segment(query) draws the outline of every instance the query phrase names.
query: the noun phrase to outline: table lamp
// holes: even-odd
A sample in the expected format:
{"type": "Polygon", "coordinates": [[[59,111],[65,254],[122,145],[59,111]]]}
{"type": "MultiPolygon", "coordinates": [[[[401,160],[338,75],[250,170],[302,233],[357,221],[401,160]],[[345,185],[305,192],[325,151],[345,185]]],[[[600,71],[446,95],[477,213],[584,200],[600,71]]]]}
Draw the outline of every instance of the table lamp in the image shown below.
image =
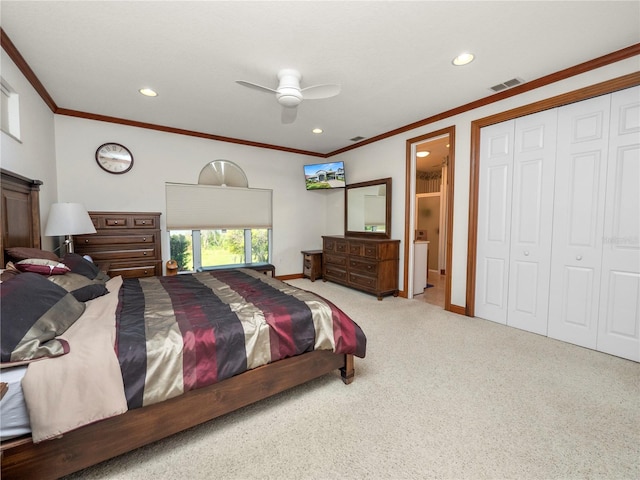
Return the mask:
{"type": "Polygon", "coordinates": [[[93,233],[97,233],[91,219],[83,205],[79,203],[53,203],[51,207],[44,234],[47,236],[65,236],[65,242],[67,253],[73,253],[73,240],[72,235],[93,233]]]}

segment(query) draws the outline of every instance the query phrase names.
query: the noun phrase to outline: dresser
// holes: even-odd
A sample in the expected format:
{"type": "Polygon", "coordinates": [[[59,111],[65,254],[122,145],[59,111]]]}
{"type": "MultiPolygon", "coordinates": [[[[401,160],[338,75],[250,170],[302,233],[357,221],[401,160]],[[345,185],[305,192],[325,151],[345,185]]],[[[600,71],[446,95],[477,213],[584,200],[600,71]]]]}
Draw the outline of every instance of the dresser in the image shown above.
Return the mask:
{"type": "Polygon", "coordinates": [[[97,233],[93,234],[74,236],[74,249],[76,253],[91,256],[95,263],[107,265],[107,273],[112,277],[120,275],[125,278],[158,276],[162,275],[162,265],[160,235],[160,213],[146,212],[89,212],[97,233]]]}
{"type": "Polygon", "coordinates": [[[379,301],[386,295],[398,296],[399,254],[399,240],[336,236],[323,236],[323,281],[331,281],[376,295],[379,301]]]}

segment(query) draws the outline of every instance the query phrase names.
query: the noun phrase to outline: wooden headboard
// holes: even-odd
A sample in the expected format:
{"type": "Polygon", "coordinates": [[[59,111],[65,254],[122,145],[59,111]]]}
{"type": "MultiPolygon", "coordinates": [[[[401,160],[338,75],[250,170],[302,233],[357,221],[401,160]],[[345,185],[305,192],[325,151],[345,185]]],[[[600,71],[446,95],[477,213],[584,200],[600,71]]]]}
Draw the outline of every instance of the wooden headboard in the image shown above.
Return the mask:
{"type": "Polygon", "coordinates": [[[41,248],[40,218],[39,205],[39,191],[42,181],[29,179],[0,168],[1,180],[0,185],[1,197],[0,222],[0,267],[5,267],[5,249],[12,247],[26,247],[41,248]]]}

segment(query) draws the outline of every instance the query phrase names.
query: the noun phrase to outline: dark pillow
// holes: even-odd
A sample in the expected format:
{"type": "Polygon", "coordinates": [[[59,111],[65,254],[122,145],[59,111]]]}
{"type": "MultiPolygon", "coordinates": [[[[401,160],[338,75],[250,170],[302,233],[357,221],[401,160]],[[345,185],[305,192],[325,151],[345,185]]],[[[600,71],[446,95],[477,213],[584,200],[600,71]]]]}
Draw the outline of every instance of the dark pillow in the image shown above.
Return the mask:
{"type": "Polygon", "coordinates": [[[68,273],[64,275],[56,275],[48,277],[50,281],[60,286],[73,295],[78,301],[85,302],[109,293],[103,281],[96,279],[92,280],[80,274],[74,273],[68,273]]]}
{"type": "Polygon", "coordinates": [[[27,247],[12,247],[5,250],[8,255],[12,259],[16,261],[33,258],[47,259],[53,261],[60,261],[60,260],[55,253],[35,248],[27,247]]]}
{"type": "Polygon", "coordinates": [[[72,273],[77,273],[86,277],[92,280],[96,279],[105,283],[111,278],[103,272],[92,262],[80,255],[75,253],[67,253],[63,258],[63,263],[69,267],[72,273]]]}
{"type": "Polygon", "coordinates": [[[31,272],[46,275],[62,275],[70,271],[68,267],[62,263],[45,259],[34,258],[30,258],[15,263],[15,267],[22,272],[31,272]]]}
{"type": "Polygon", "coordinates": [[[23,362],[45,357],[55,357],[68,353],[69,347],[65,340],[55,338],[63,333],[81,316],[85,309],[85,304],[76,300],[71,293],[50,281],[44,276],[29,272],[18,275],[2,284],[0,291],[0,341],[1,345],[0,362],[5,363],[23,362]]]}

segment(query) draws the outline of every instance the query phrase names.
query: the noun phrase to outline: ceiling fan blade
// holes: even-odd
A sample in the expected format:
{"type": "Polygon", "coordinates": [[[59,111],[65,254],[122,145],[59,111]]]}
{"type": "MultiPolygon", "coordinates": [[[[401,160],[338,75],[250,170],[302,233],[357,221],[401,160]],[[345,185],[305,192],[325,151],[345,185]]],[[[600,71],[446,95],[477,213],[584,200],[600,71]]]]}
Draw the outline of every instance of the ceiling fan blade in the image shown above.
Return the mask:
{"type": "Polygon", "coordinates": [[[297,107],[283,107],[282,109],[281,118],[281,122],[284,124],[290,124],[294,122],[297,116],[297,107]]]}
{"type": "Polygon", "coordinates": [[[254,89],[271,93],[277,93],[277,90],[267,87],[256,84],[250,82],[239,80],[235,83],[254,89]]]}
{"type": "Polygon", "coordinates": [[[332,84],[321,84],[323,85],[318,85],[307,87],[301,90],[304,99],[309,99],[309,100],[329,98],[335,96],[339,94],[341,89],[340,85],[332,84]]]}

